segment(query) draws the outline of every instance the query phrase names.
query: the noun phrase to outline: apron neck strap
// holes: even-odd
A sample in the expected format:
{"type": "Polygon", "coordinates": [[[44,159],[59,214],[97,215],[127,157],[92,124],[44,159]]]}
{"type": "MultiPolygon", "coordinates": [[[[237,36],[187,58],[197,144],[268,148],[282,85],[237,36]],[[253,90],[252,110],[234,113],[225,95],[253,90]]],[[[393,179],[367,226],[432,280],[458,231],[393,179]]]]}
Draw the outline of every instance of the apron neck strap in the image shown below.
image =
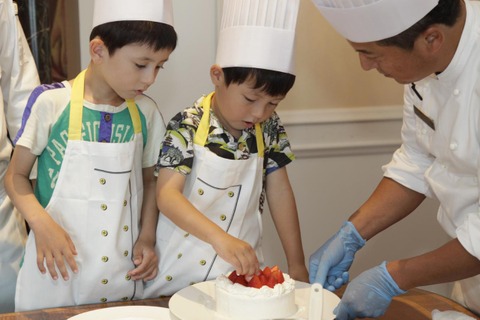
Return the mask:
{"type": "MultiPolygon", "coordinates": [[[[212,99],[215,92],[213,92],[206,96],[201,103],[204,112],[194,137],[194,144],[201,146],[205,146],[209,132],[210,124],[210,111],[212,99]]],[[[255,125],[255,133],[258,152],[258,156],[264,158],[264,149],[263,134],[261,126],[258,122],[255,125]]]]}
{"type": "MultiPolygon", "coordinates": [[[[74,80],[72,87],[70,106],[69,126],[68,133],[68,140],[81,140],[82,134],[81,135],[82,127],[82,114],[83,108],[84,88],[85,76],[86,70],[81,71],[74,80]]],[[[138,109],[133,99],[126,99],[126,103],[131,117],[134,129],[135,134],[141,133],[142,129],[140,117],[138,109]]]]}

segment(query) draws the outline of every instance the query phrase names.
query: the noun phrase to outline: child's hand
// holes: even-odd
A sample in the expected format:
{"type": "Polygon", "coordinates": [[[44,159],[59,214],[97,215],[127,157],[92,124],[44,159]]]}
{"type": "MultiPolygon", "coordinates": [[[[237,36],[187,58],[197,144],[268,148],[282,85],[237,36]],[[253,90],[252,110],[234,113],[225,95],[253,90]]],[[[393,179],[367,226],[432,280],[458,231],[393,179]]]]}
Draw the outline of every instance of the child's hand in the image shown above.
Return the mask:
{"type": "Polygon", "coordinates": [[[68,233],[61,227],[46,213],[42,218],[35,223],[35,228],[32,228],[35,235],[37,254],[37,266],[42,274],[46,274],[45,264],[53,280],[57,280],[58,278],[57,267],[60,272],[64,280],[69,280],[69,274],[67,270],[67,264],[74,273],[78,273],[78,268],[74,258],[77,253],[75,246],[68,233]]]}
{"type": "Polygon", "coordinates": [[[257,273],[259,269],[259,263],[254,249],[246,242],[232,236],[224,232],[224,235],[219,241],[215,241],[213,247],[220,257],[234,266],[237,274],[248,275],[253,275],[257,273]]]}
{"type": "Polygon", "coordinates": [[[154,245],[140,239],[138,239],[133,249],[133,261],[136,267],[136,268],[127,273],[132,277],[133,280],[139,280],[141,279],[145,281],[151,280],[155,278],[158,272],[158,258],[156,254],[154,249],[154,245]]]}

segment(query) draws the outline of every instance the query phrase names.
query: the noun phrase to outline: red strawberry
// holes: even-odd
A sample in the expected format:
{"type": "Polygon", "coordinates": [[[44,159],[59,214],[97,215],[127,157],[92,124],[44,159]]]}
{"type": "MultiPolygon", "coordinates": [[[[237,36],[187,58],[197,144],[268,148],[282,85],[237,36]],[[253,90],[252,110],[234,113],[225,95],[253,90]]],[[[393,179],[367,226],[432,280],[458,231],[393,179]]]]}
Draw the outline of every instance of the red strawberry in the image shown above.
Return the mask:
{"type": "Polygon", "coordinates": [[[263,274],[262,273],[258,276],[260,280],[260,282],[263,284],[261,285],[266,285],[269,278],[263,274]]]}
{"type": "Polygon", "coordinates": [[[272,288],[277,284],[276,280],[272,277],[270,277],[267,282],[266,285],[271,288],[272,288]]]}
{"type": "Polygon", "coordinates": [[[228,279],[234,283],[236,283],[236,280],[238,276],[236,272],[237,271],[232,271],[228,277],[228,279]]]}
{"type": "Polygon", "coordinates": [[[248,286],[251,287],[257,288],[261,288],[263,285],[259,277],[260,276],[254,275],[250,281],[248,282],[248,286]]]}
{"type": "Polygon", "coordinates": [[[262,271],[264,275],[268,278],[269,278],[271,274],[271,270],[270,267],[266,266],[263,271],[262,271]]]}
{"type": "Polygon", "coordinates": [[[278,269],[274,271],[272,271],[272,278],[274,278],[277,283],[283,283],[284,281],[284,277],[282,271],[281,271],[278,269]]]}
{"type": "Polygon", "coordinates": [[[231,282],[232,280],[232,283],[237,283],[246,286],[248,286],[248,282],[246,280],[244,275],[237,275],[236,271],[232,271],[228,277],[231,282]]]}
{"type": "Polygon", "coordinates": [[[238,275],[236,279],[236,280],[235,284],[236,283],[240,284],[244,286],[248,286],[248,282],[246,280],[244,275],[238,275]]]}

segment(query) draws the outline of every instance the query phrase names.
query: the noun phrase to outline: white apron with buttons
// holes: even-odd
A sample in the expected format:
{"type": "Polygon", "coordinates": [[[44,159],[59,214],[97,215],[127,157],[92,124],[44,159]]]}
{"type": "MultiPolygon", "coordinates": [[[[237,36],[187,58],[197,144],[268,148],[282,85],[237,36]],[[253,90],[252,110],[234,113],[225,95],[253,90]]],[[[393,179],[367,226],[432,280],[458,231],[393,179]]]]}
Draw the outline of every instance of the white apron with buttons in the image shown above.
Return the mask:
{"type": "Polygon", "coordinates": [[[55,221],[70,235],[78,253],[75,258],[79,271],[76,275],[68,268],[70,280],[64,281],[59,272],[59,280],[53,281],[49,273],[41,274],[36,264],[36,246],[33,231],[29,235],[23,264],[18,277],[16,297],[16,311],[53,307],[134,299],[143,295],[142,282],[132,281],[126,273],[135,267],[132,261],[132,248],[138,236],[139,215],[143,193],[141,161],[143,147],[140,118],[137,107],[133,101],[127,99],[127,105],[134,125],[135,137],[130,143],[106,143],[82,141],[81,136],[84,84],[84,70],[75,80],[72,89],[72,99],[70,103],[70,115],[69,134],[64,158],[57,183],[50,201],[46,209],[55,221]]]}
{"type": "MultiPolygon", "coordinates": [[[[261,248],[262,224],[259,203],[262,190],[263,160],[264,148],[262,129],[259,124],[255,125],[258,154],[251,154],[249,159],[243,160],[233,160],[222,158],[211,152],[205,147],[210,125],[210,106],[213,92],[202,101],[204,113],[194,138],[194,148],[195,158],[191,173],[187,178],[184,194],[197,209],[231,235],[247,242],[255,249],[260,263],[264,263],[261,248]]],[[[233,266],[228,263],[218,256],[210,244],[202,241],[178,227],[163,215],[160,215],[157,231],[157,249],[159,249],[159,275],[145,287],[145,297],[154,297],[164,295],[171,295],[183,288],[198,282],[214,279],[219,275],[233,270],[233,266]]]]}

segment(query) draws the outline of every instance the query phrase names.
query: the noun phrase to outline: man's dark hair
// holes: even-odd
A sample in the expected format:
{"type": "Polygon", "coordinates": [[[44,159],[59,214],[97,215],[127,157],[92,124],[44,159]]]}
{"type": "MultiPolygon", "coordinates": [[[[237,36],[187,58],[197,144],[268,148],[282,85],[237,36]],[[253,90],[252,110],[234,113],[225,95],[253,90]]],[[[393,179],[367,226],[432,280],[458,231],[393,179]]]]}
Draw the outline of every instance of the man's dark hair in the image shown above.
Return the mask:
{"type": "Polygon", "coordinates": [[[396,46],[406,50],[412,50],[414,45],[415,40],[419,37],[419,35],[432,25],[435,24],[443,24],[451,27],[456,23],[460,15],[461,4],[461,0],[439,0],[438,5],[433,9],[423,18],[411,27],[403,32],[393,37],[381,40],[377,42],[379,45],[390,46],[396,46]]]}
{"type": "Polygon", "coordinates": [[[150,47],[155,51],[158,51],[162,49],[169,49],[174,50],[177,43],[177,35],[173,27],[167,24],[149,21],[115,21],[96,26],[91,32],[90,39],[91,40],[98,36],[105,43],[110,55],[113,55],[116,50],[121,48],[126,45],[133,44],[146,45],[150,47]]]}
{"type": "Polygon", "coordinates": [[[296,76],[291,74],[277,71],[256,68],[238,67],[227,67],[223,69],[225,77],[225,82],[227,86],[234,83],[241,84],[247,81],[254,80],[254,89],[260,89],[269,95],[274,97],[275,96],[286,95],[293,86],[296,76]]]}

